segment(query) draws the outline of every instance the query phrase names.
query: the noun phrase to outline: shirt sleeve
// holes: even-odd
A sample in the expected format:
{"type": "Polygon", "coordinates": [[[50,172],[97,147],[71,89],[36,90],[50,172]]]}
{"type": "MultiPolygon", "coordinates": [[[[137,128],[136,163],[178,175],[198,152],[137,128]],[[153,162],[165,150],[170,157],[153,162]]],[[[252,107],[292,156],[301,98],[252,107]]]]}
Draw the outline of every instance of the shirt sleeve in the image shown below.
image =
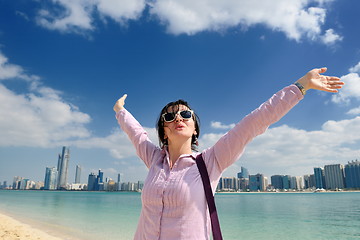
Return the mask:
{"type": "Polygon", "coordinates": [[[116,113],[116,118],[119,124],[122,129],[128,136],[135,148],[138,156],[142,159],[148,168],[150,168],[152,161],[156,152],[160,152],[162,150],[150,141],[148,134],[136,119],[132,115],[132,114],[125,109],[123,109],[116,113]]]}
{"type": "Polygon", "coordinates": [[[205,160],[208,166],[209,175],[215,174],[214,178],[217,179],[222,172],[239,158],[243,153],[246,145],[255,137],[265,132],[270,125],[278,121],[300,101],[303,97],[299,89],[295,85],[291,85],[286,87],[275,94],[268,100],[262,104],[256,109],[246,116],[232,129],[219,139],[214,146],[204,151],[205,153],[205,160]]]}

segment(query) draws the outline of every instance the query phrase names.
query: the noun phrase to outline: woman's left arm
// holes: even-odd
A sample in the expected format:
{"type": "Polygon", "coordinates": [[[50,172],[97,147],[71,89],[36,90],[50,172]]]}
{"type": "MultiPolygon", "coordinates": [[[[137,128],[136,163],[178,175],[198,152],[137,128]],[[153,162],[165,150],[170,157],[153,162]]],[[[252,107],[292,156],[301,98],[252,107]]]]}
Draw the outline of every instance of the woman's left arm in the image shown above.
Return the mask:
{"type": "Polygon", "coordinates": [[[208,159],[215,159],[215,164],[218,168],[218,171],[222,172],[242,155],[246,145],[255,137],[265,132],[270,125],[278,121],[300,101],[308,89],[315,89],[330,92],[337,92],[344,84],[339,78],[320,75],[326,71],[326,68],[321,68],[319,69],[313,69],[293,84],[281,90],[275,94],[267,101],[240,121],[236,126],[218,140],[218,142],[211,148],[205,151],[208,156],[208,159]]]}

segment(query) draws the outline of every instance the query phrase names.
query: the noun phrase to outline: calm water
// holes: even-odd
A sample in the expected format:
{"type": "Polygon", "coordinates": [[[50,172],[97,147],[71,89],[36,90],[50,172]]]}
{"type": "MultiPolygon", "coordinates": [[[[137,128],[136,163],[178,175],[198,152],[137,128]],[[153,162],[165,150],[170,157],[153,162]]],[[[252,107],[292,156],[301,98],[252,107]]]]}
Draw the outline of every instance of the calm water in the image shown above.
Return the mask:
{"type": "MultiPolygon", "coordinates": [[[[360,193],[269,193],[217,194],[215,198],[219,214],[224,239],[343,239],[360,239],[360,193]]],[[[21,215],[24,220],[65,233],[70,236],[91,240],[99,239],[110,240],[132,239],[137,223],[141,207],[140,194],[119,192],[115,193],[97,192],[62,192],[40,191],[0,191],[0,211],[16,217],[21,215]]],[[[69,240],[73,237],[64,237],[69,240]]]]}

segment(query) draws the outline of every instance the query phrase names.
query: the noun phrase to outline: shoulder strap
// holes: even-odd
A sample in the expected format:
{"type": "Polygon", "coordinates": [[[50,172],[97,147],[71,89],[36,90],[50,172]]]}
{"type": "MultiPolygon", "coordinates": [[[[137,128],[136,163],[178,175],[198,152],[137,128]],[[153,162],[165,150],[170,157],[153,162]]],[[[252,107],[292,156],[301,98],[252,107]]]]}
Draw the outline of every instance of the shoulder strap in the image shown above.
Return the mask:
{"type": "Polygon", "coordinates": [[[212,193],[211,185],[205,163],[203,159],[202,154],[199,154],[196,158],[196,163],[200,173],[202,180],[204,188],[206,198],[208,205],[211,221],[213,237],[213,240],[223,240],[221,232],[220,225],[216,209],[214,197],[212,193]]]}

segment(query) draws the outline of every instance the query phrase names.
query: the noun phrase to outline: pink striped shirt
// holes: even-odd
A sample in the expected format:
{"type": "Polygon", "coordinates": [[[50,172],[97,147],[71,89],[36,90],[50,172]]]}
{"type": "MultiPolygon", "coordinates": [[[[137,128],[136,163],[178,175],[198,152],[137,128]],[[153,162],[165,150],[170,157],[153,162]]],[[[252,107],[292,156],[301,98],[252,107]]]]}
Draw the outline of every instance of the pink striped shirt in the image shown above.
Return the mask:
{"type": "MultiPolygon", "coordinates": [[[[169,157],[167,149],[161,149],[150,141],[145,130],[129,112],[125,109],[118,112],[116,116],[121,127],[127,134],[135,147],[138,155],[144,162],[149,170],[142,193],[142,209],[134,239],[139,240],[148,240],[159,239],[174,240],[185,239],[198,240],[210,239],[211,225],[201,178],[195,161],[196,153],[181,155],[172,168],[169,167],[169,157]]],[[[276,93],[267,101],[240,121],[236,126],[219,139],[215,145],[203,151],[203,155],[209,175],[212,188],[214,193],[222,172],[238,159],[242,154],[246,145],[256,136],[265,132],[270,125],[276,122],[282,117],[304,97],[295,85],[290,85],[276,93]]]]}

